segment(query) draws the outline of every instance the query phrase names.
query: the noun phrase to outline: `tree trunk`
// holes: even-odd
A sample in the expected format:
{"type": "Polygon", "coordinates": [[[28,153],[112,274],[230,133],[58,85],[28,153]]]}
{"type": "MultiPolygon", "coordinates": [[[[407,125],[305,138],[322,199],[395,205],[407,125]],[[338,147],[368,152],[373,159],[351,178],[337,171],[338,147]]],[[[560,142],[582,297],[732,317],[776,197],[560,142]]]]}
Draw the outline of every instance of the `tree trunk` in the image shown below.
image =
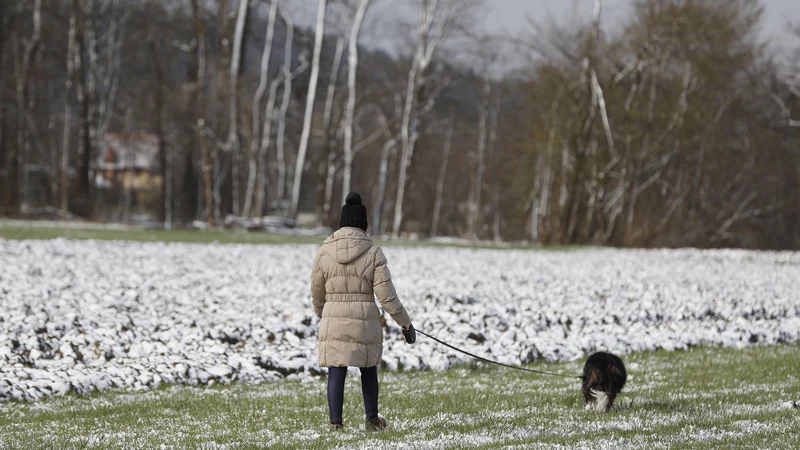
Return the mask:
{"type": "Polygon", "coordinates": [[[423,0],[420,4],[420,11],[418,33],[418,43],[408,78],[402,124],[400,133],[402,153],[400,158],[397,194],[394,206],[394,216],[392,233],[395,238],[399,237],[403,216],[405,195],[409,182],[409,171],[414,159],[414,154],[417,137],[418,115],[416,109],[420,94],[420,86],[425,84],[424,77],[429,65],[441,44],[443,38],[452,24],[450,21],[458,4],[453,1],[441,6],[438,0],[423,0]]]}
{"type": "Polygon", "coordinates": [[[259,168],[259,175],[256,204],[257,208],[257,216],[262,218],[266,201],[267,177],[267,153],[271,144],[272,133],[275,111],[275,104],[277,97],[277,91],[284,79],[284,75],[282,73],[271,83],[267,103],[265,107],[263,130],[258,152],[260,157],[259,168]]]}
{"type": "MultiPolygon", "coordinates": [[[[499,107],[500,101],[497,106],[489,111],[489,127],[487,149],[487,154],[496,161],[494,157],[495,151],[495,146],[497,139],[497,132],[499,117],[499,107]]],[[[502,240],[500,229],[501,225],[500,196],[500,174],[496,172],[494,183],[495,184],[494,209],[495,214],[493,226],[494,242],[501,242],[502,240]]]]}
{"type": "Polygon", "coordinates": [[[215,230],[215,210],[213,190],[214,181],[213,164],[207,143],[208,135],[207,126],[205,118],[204,92],[206,80],[206,56],[205,33],[205,20],[198,0],[192,0],[193,29],[195,50],[196,72],[193,76],[192,99],[193,110],[191,112],[195,117],[195,123],[202,162],[204,205],[207,217],[208,230],[215,230]]]}
{"type": "Polygon", "coordinates": [[[72,92],[77,43],[76,42],[76,31],[77,21],[76,12],[73,8],[71,12],[68,38],[67,69],[65,85],[65,102],[64,123],[62,139],[62,144],[59,175],[60,175],[59,191],[60,197],[59,207],[64,211],[67,211],[69,207],[69,157],[71,140],[72,114],[72,105],[70,97],[72,92]]]}
{"type": "Polygon", "coordinates": [[[86,153],[89,157],[87,162],[89,179],[88,190],[89,194],[87,203],[88,217],[93,217],[95,212],[95,173],[93,169],[92,158],[96,155],[99,145],[98,125],[99,121],[98,97],[97,92],[98,64],[97,21],[94,15],[98,12],[94,0],[88,0],[84,14],[87,21],[88,45],[88,66],[85,71],[86,75],[86,84],[85,97],[87,113],[86,130],[89,151],[86,153]]]}
{"type": "Polygon", "coordinates": [[[278,174],[277,197],[279,208],[282,208],[285,201],[286,171],[285,144],[285,138],[286,122],[289,105],[291,100],[292,78],[292,73],[291,69],[293,37],[294,32],[293,23],[286,8],[282,8],[281,13],[287,28],[284,53],[283,75],[284,79],[283,97],[281,107],[278,126],[277,145],[278,174]]]}
{"type": "Polygon", "coordinates": [[[436,187],[433,215],[431,230],[431,236],[434,237],[438,236],[439,221],[443,193],[446,176],[454,124],[452,114],[448,122],[448,127],[445,137],[445,141],[442,159],[436,187]]]}
{"type": "Polygon", "coordinates": [[[403,218],[403,204],[405,197],[405,191],[408,180],[407,172],[410,167],[414,149],[414,130],[410,129],[415,121],[414,114],[417,89],[418,73],[420,69],[423,51],[422,43],[420,43],[409,73],[401,129],[401,153],[399,167],[399,172],[396,198],[394,208],[394,216],[392,228],[392,236],[398,239],[403,218]]]}
{"type": "Polygon", "coordinates": [[[318,175],[320,180],[325,178],[325,183],[318,183],[318,188],[317,227],[322,226],[327,219],[330,208],[328,201],[328,180],[327,175],[333,166],[335,147],[335,137],[336,133],[331,133],[332,111],[344,47],[344,36],[339,36],[337,42],[331,74],[328,85],[324,110],[322,130],[323,134],[322,145],[323,153],[322,151],[319,160],[318,175]]]}
{"type": "Polygon", "coordinates": [[[161,67],[154,36],[149,36],[149,48],[154,70],[154,76],[156,84],[155,88],[152,90],[155,109],[154,114],[154,126],[158,142],[158,156],[162,181],[160,195],[159,220],[162,222],[165,229],[169,229],[168,222],[168,214],[171,214],[171,208],[168,197],[170,186],[168,186],[168,173],[170,169],[165,141],[163,122],[165,78],[161,67]]]}
{"type": "MultiPolygon", "coordinates": [[[[260,165],[262,159],[259,151],[259,146],[261,127],[261,120],[260,116],[262,99],[267,86],[271,54],[274,37],[274,32],[279,0],[275,0],[270,4],[269,17],[266,32],[265,42],[262,53],[260,77],[259,82],[252,105],[252,128],[248,160],[248,178],[243,215],[250,216],[256,184],[256,172],[262,169],[260,165]]],[[[259,176],[258,189],[256,193],[256,205],[257,215],[261,217],[263,210],[263,190],[266,182],[259,176]]]]}
{"type": "Polygon", "coordinates": [[[348,53],[348,96],[344,124],[344,168],[342,190],[342,204],[344,204],[347,196],[351,190],[351,176],[353,156],[353,125],[355,110],[357,80],[358,58],[358,39],[361,27],[366,11],[370,4],[370,0],[360,0],[358,8],[355,16],[350,34],[348,53]]]}
{"type": "MultiPolygon", "coordinates": [[[[117,13],[112,12],[109,28],[106,32],[106,59],[102,89],[102,93],[97,95],[99,102],[99,107],[97,110],[97,119],[95,123],[97,130],[96,135],[98,139],[102,139],[108,131],[114,110],[115,99],[118,88],[119,74],[121,67],[121,53],[122,43],[124,36],[124,21],[120,21],[117,13]]],[[[116,3],[115,0],[112,0],[107,4],[112,6],[116,3]]],[[[95,141],[95,146],[99,148],[99,141],[95,141]]]]}
{"type": "Polygon", "coordinates": [[[231,153],[232,161],[231,165],[232,169],[232,211],[234,216],[240,216],[239,171],[241,164],[241,159],[240,142],[238,128],[238,82],[242,49],[242,43],[248,8],[248,0],[239,0],[239,7],[234,35],[234,39],[229,78],[229,121],[228,148],[231,153]]]}
{"type": "Polygon", "coordinates": [[[484,81],[483,94],[483,99],[480,112],[478,142],[477,160],[476,170],[473,189],[474,188],[473,201],[470,207],[470,213],[468,223],[468,234],[470,239],[477,240],[481,221],[481,199],[482,195],[485,170],[485,164],[486,150],[488,138],[489,116],[489,98],[491,94],[491,85],[488,78],[484,81]]]}
{"type": "MultiPolygon", "coordinates": [[[[0,107],[0,215],[5,214],[5,209],[7,201],[6,196],[7,190],[5,187],[9,181],[7,169],[9,165],[6,158],[5,120],[4,108],[0,107]]],[[[5,38],[10,27],[13,16],[7,16],[7,11],[4,4],[0,4],[0,65],[3,62],[5,38]]],[[[0,70],[0,92],[5,92],[5,83],[6,79],[4,70],[0,70]]]]}
{"type": "Polygon", "coordinates": [[[389,164],[392,154],[397,144],[396,139],[389,139],[384,145],[380,162],[378,188],[378,192],[376,202],[373,208],[373,234],[377,235],[382,233],[382,216],[387,188],[387,184],[389,164]]]}
{"type": "Polygon", "coordinates": [[[498,243],[502,242],[501,229],[501,221],[500,198],[500,191],[499,187],[495,187],[494,198],[494,211],[493,234],[494,242],[498,243]]]}
{"type": "Polygon", "coordinates": [[[90,195],[90,182],[91,140],[89,129],[89,97],[86,91],[86,72],[84,66],[83,55],[85,48],[85,27],[84,12],[80,0],[73,0],[73,7],[77,12],[78,18],[76,35],[77,46],[74,63],[76,74],[76,93],[79,116],[79,139],[77,170],[78,200],[80,204],[76,205],[76,213],[87,216],[91,214],[90,209],[91,202],[90,195]]]}
{"type": "Polygon", "coordinates": [[[33,19],[33,27],[32,34],[25,47],[16,85],[17,105],[17,118],[16,145],[8,156],[9,160],[7,165],[8,175],[8,208],[12,214],[18,214],[20,207],[20,203],[25,199],[20,197],[20,172],[26,173],[25,161],[28,145],[27,121],[28,107],[28,94],[31,68],[41,43],[41,0],[35,0],[32,13],[33,19]]]}
{"type": "Polygon", "coordinates": [[[303,127],[297,158],[293,182],[292,193],[289,216],[293,218],[297,218],[300,198],[300,192],[306,156],[310,138],[314,106],[319,75],[320,57],[324,32],[324,21],[326,12],[327,0],[319,0],[315,33],[315,39],[311,70],[303,127]]]}
{"type": "Polygon", "coordinates": [[[325,181],[323,212],[324,217],[329,220],[332,212],[333,193],[336,173],[335,164],[335,156],[333,152],[329,152],[327,159],[327,165],[325,181]]]}

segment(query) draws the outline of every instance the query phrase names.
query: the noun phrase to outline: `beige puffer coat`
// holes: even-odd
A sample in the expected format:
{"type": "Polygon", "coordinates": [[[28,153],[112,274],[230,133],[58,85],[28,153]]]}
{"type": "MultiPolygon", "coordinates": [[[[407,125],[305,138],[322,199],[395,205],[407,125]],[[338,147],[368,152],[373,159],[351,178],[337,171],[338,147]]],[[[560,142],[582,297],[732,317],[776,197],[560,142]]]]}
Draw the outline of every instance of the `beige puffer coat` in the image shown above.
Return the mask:
{"type": "Polygon", "coordinates": [[[384,310],[403,328],[412,324],[408,314],[398,298],[392,282],[386,259],[380,247],[374,246],[369,236],[362,229],[343,227],[326,240],[316,257],[312,274],[312,295],[315,314],[320,317],[318,360],[321,367],[373,367],[381,363],[382,353],[383,331],[379,318],[380,314],[374,299],[376,295],[384,310]]]}

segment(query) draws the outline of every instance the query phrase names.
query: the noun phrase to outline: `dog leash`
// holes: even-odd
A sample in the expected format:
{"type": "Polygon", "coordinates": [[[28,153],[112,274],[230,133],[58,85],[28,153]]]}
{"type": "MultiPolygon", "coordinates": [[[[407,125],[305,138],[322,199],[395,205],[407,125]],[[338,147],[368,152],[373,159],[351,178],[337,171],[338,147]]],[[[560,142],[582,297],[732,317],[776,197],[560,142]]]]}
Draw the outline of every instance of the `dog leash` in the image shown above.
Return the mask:
{"type": "Polygon", "coordinates": [[[478,360],[503,367],[539,374],[567,378],[572,378],[583,379],[583,377],[579,376],[556,373],[536,370],[514,365],[505,364],[500,362],[491,360],[471,353],[462,349],[456,347],[418,329],[415,329],[416,332],[425,336],[440,344],[478,360]]]}

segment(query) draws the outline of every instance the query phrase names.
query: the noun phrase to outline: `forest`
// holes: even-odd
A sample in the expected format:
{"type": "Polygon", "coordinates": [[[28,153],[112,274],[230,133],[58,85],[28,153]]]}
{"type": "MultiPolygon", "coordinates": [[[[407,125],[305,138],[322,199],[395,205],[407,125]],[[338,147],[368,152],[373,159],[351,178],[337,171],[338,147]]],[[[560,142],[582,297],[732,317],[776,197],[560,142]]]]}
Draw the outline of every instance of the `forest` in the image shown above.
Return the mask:
{"type": "Polygon", "coordinates": [[[409,14],[377,14],[376,4],[386,0],[1,0],[0,5],[0,217],[26,217],[45,210],[52,216],[121,223],[147,219],[167,228],[198,226],[220,228],[229,220],[280,217],[310,226],[336,226],[343,198],[353,189],[361,193],[369,210],[371,234],[397,238],[449,236],[469,239],[567,245],[785,249],[800,249],[800,26],[784,49],[760,35],[764,3],[758,0],[634,0],[633,12],[618,25],[606,26],[602,0],[586,1],[590,13],[573,19],[531,18],[529,30],[521,36],[492,35],[481,23],[490,2],[478,0],[403,0],[409,14]],[[394,52],[372,44],[377,33],[393,33],[401,43],[394,52]],[[298,10],[307,10],[314,21],[300,20],[298,10]]]}

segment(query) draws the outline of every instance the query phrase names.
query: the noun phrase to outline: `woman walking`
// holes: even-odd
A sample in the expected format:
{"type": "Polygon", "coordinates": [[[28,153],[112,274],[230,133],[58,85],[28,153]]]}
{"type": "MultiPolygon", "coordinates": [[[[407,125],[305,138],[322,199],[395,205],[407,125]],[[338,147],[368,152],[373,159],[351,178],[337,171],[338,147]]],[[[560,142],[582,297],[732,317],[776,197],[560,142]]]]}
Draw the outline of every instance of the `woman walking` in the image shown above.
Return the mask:
{"type": "Polygon", "coordinates": [[[376,295],[383,309],[402,327],[407,343],[415,342],[415,333],[408,314],[398,298],[392,282],[386,259],[380,247],[374,246],[366,231],[368,227],[367,212],[359,194],[350,192],[342,209],[339,230],[326,240],[316,257],[312,274],[312,295],[315,314],[320,317],[318,358],[320,367],[328,367],[328,403],[331,427],[335,429],[341,428],[345,380],[348,367],[360,367],[362,391],[365,409],[367,429],[378,430],[386,428],[389,424],[378,412],[378,386],[377,367],[382,357],[383,330],[380,321],[380,314],[374,299],[376,295]]]}

